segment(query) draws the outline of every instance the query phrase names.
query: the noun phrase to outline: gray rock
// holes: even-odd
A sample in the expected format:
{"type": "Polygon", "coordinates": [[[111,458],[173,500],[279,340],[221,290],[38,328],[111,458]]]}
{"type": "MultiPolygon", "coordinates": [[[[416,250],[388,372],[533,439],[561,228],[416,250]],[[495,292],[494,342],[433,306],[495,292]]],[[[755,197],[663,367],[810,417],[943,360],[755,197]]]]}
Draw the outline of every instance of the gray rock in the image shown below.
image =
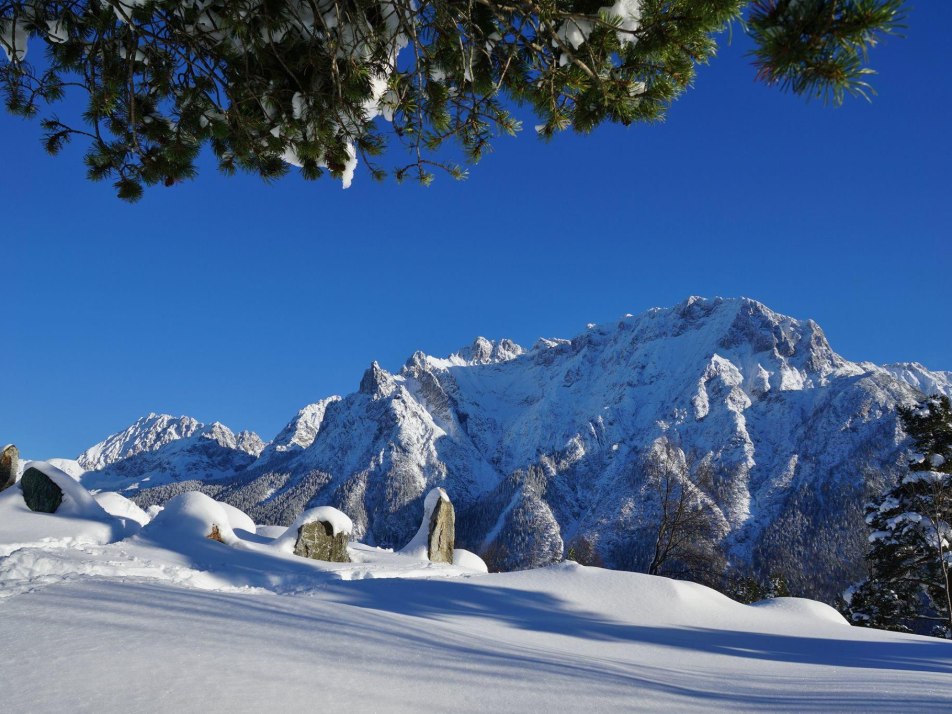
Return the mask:
{"type": "Polygon", "coordinates": [[[455,512],[452,503],[447,499],[439,498],[433,510],[429,524],[428,557],[431,562],[447,563],[452,564],[455,544],[455,512]]]}
{"type": "Polygon", "coordinates": [[[51,480],[48,476],[38,469],[31,467],[23,475],[21,482],[21,487],[26,504],[33,511],[48,513],[55,513],[63,501],[63,490],[51,480]]]}
{"type": "Polygon", "coordinates": [[[16,478],[18,467],[18,449],[13,445],[7,445],[0,454],[0,492],[11,486],[16,482],[16,478]]]}
{"type": "Polygon", "coordinates": [[[350,535],[344,532],[334,535],[333,528],[330,523],[318,520],[302,525],[298,530],[298,536],[294,549],[294,554],[300,556],[318,560],[333,562],[351,562],[347,552],[347,547],[350,535]]]}

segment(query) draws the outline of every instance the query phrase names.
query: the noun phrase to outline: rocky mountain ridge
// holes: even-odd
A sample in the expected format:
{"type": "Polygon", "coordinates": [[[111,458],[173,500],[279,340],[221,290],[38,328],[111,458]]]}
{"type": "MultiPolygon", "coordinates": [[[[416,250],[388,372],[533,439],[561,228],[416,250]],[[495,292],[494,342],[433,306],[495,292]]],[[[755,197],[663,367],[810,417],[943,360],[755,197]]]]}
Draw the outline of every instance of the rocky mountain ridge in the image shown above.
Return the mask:
{"type": "Polygon", "coordinates": [[[716,505],[724,550],[734,567],[763,572],[782,571],[802,594],[827,597],[861,570],[866,539],[861,510],[869,494],[880,490],[901,468],[903,437],[895,416],[897,405],[912,403],[924,392],[952,393],[952,373],[931,371],[915,363],[884,366],[852,362],[834,352],[818,324],[777,314],[755,300],[691,298],[672,308],[652,310],[589,329],[571,340],[541,339],[528,351],[509,341],[480,339],[445,359],[416,352],[396,374],[372,363],[354,393],[306,406],[268,446],[243,448],[214,425],[196,442],[197,426],[157,422],[151,428],[98,444],[80,458],[93,469],[81,478],[92,487],[125,489],[147,506],[188,488],[199,488],[249,511],[259,522],[289,523],[303,508],[328,504],[348,512],[361,540],[384,546],[402,546],[413,533],[421,499],[434,486],[444,486],[457,505],[462,546],[492,555],[498,568],[534,567],[558,559],[581,542],[610,566],[641,570],[661,511],[646,474],[645,460],[661,439],[676,446],[694,472],[702,467],[716,475],[706,497],[716,505]]]}

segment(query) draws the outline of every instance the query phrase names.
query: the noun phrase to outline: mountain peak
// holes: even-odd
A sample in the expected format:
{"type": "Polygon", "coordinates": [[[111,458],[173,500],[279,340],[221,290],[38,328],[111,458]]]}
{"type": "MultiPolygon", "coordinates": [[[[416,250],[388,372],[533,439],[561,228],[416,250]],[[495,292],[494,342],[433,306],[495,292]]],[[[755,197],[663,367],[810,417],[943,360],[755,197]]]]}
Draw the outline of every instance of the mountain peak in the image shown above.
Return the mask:
{"type": "Polygon", "coordinates": [[[479,336],[471,344],[460,349],[456,354],[462,361],[468,364],[488,364],[508,361],[522,355],[524,351],[522,347],[513,341],[505,338],[495,341],[479,336]]]}
{"type": "Polygon", "coordinates": [[[122,431],[111,435],[101,442],[89,448],[76,459],[79,465],[87,471],[97,471],[117,462],[147,452],[154,452],[174,442],[190,439],[205,439],[213,441],[225,448],[241,451],[256,457],[265,446],[255,432],[242,432],[237,436],[225,425],[217,421],[207,425],[189,416],[176,416],[151,412],[122,431]]]}
{"type": "Polygon", "coordinates": [[[373,361],[370,367],[365,371],[360,383],[359,390],[361,393],[376,399],[388,396],[392,393],[395,388],[395,383],[392,375],[381,367],[377,361],[373,361]]]}

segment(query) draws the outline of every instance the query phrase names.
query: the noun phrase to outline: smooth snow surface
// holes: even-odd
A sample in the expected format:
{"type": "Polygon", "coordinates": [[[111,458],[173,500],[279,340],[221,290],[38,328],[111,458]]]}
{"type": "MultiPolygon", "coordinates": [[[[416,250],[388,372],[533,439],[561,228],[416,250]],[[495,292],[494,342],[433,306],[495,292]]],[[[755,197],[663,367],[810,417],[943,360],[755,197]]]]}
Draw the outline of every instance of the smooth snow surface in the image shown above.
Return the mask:
{"type": "MultiPolygon", "coordinates": [[[[650,576],[563,564],[536,570],[490,575],[476,556],[457,550],[457,565],[435,564],[358,543],[351,548],[354,563],[324,563],[287,554],[273,547],[268,530],[233,529],[244,519],[205,495],[189,493],[174,498],[137,535],[101,509],[44,515],[27,510],[18,487],[0,493],[0,686],[3,712],[215,712],[305,711],[316,707],[352,712],[667,711],[949,711],[952,707],[952,642],[850,627],[829,606],[789,597],[746,607],[702,586],[650,576]],[[205,538],[213,522],[229,545],[205,538]],[[117,527],[91,532],[91,524],[117,527]]],[[[77,491],[73,503],[90,505],[77,491]]]]}
{"type": "Polygon", "coordinates": [[[139,524],[144,526],[151,520],[150,516],[132,501],[117,493],[113,492],[101,492],[93,495],[97,503],[108,513],[119,518],[129,519],[139,524]]]}

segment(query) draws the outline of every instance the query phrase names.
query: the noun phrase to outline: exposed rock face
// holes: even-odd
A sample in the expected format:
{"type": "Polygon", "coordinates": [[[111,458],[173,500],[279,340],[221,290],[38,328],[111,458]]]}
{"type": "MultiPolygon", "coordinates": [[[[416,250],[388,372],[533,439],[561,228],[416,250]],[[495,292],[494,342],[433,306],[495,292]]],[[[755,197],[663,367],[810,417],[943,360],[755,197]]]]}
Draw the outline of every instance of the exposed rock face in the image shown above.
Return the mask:
{"type": "Polygon", "coordinates": [[[433,509],[429,524],[428,555],[431,562],[447,563],[452,564],[455,544],[455,512],[452,504],[443,491],[444,497],[440,498],[433,509]]]}
{"type": "Polygon", "coordinates": [[[55,513],[63,501],[63,490],[40,470],[32,467],[23,474],[21,481],[21,487],[26,504],[33,511],[48,513],[55,513]]]}
{"type": "Polygon", "coordinates": [[[18,467],[18,449],[13,445],[7,445],[0,454],[0,492],[15,484],[18,467]]]}
{"type": "Polygon", "coordinates": [[[334,535],[334,529],[331,523],[321,520],[317,520],[305,524],[299,527],[297,540],[294,547],[294,554],[300,556],[318,560],[333,562],[350,562],[347,550],[350,535],[344,531],[334,535]]]}

